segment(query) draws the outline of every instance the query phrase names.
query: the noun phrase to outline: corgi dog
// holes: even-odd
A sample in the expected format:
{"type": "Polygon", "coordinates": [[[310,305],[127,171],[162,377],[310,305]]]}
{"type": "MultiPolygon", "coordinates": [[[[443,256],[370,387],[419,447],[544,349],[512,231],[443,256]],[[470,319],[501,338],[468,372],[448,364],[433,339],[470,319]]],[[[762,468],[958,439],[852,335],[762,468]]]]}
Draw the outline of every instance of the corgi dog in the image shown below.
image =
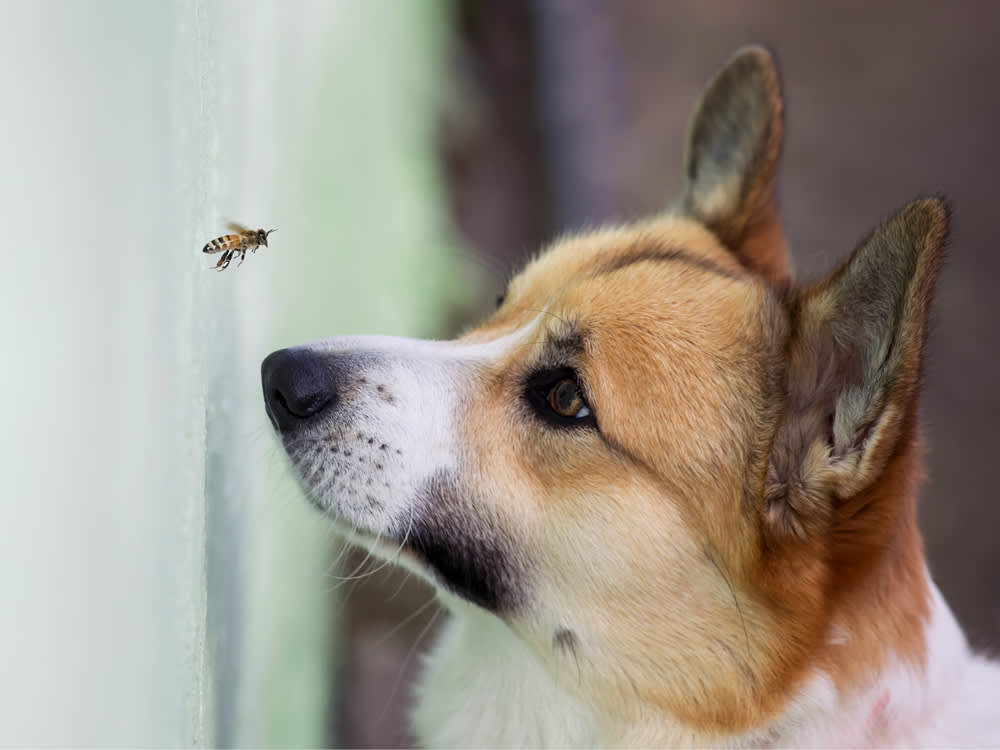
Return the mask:
{"type": "Polygon", "coordinates": [[[948,208],[939,198],[917,199],[876,228],[837,269],[816,284],[800,285],[793,280],[775,202],[775,178],[783,136],[783,104],[775,62],[765,49],[739,50],[707,86],[690,124],[679,195],[660,216],[561,239],[537,255],[509,284],[497,310],[483,323],[450,343],[385,337],[338,337],[274,352],[261,364],[265,408],[310,501],[339,524],[352,541],[417,572],[433,584],[452,615],[423,666],[412,717],[414,734],[424,746],[728,746],[1000,746],[1000,668],[975,655],[929,575],[917,524],[916,501],[922,474],[918,404],[929,311],[948,229],[948,208]]]}

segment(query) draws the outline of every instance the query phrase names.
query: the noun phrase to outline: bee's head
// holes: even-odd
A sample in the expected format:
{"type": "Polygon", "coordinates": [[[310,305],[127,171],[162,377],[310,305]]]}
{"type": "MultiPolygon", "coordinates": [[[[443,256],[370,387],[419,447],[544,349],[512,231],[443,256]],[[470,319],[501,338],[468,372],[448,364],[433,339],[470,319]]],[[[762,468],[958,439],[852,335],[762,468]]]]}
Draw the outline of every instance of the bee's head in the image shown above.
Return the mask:
{"type": "Polygon", "coordinates": [[[260,244],[266,247],[268,246],[268,235],[276,231],[276,229],[268,230],[259,229],[258,231],[259,243],[260,244]]]}

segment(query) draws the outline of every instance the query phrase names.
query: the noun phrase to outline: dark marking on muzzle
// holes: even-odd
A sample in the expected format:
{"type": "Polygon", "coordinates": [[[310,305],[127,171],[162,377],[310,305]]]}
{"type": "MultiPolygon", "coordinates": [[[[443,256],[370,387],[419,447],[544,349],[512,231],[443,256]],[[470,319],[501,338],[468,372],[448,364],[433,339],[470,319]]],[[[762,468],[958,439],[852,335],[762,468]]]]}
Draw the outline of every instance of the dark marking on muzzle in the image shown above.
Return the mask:
{"type": "Polygon", "coordinates": [[[473,603],[498,614],[511,613],[524,603],[526,582],[525,561],[519,554],[515,543],[500,527],[497,521],[483,514],[483,504],[476,503],[463,491],[453,474],[443,471],[434,475],[418,493],[413,523],[407,537],[407,547],[433,569],[443,587],[473,603]]]}

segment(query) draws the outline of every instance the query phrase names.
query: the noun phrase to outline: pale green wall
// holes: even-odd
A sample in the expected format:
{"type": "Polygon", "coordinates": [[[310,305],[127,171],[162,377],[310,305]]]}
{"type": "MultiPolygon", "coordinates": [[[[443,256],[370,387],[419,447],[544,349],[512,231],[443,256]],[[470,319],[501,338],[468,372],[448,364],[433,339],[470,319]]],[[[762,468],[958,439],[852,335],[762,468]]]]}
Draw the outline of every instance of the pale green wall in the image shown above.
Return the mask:
{"type": "Polygon", "coordinates": [[[300,499],[262,412],[259,362],[270,350],[320,336],[365,332],[426,336],[439,328],[447,301],[469,285],[454,265],[432,145],[437,86],[444,72],[449,14],[438,2],[241,2],[226,0],[66,2],[7,6],[0,29],[0,165],[0,204],[4,241],[0,309],[5,427],[1,447],[0,562],[0,745],[313,745],[321,742],[335,613],[329,527],[300,499]],[[211,271],[199,247],[222,230],[226,217],[279,229],[270,247],[222,274],[211,271]]]}

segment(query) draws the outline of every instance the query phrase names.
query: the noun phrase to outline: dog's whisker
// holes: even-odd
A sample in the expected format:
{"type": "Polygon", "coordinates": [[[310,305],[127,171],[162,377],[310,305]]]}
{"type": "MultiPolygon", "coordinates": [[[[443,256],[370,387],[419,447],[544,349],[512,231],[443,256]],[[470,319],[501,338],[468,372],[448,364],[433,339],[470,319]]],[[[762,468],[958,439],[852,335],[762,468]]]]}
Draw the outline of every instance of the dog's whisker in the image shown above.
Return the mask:
{"type": "Polygon", "coordinates": [[[460,246],[453,249],[451,254],[465,261],[470,262],[486,270],[491,278],[499,278],[507,281],[511,275],[512,271],[512,267],[506,259],[484,253],[467,250],[460,246]]]}
{"type": "MultiPolygon", "coordinates": [[[[345,576],[340,576],[333,574],[330,577],[342,583],[360,578],[368,577],[370,573],[365,573],[359,576],[358,572],[363,569],[372,558],[371,551],[366,548],[362,548],[364,552],[364,556],[357,564],[352,571],[345,576]]],[[[354,532],[357,533],[357,527],[354,525],[354,532]]]]}
{"type": "Polygon", "coordinates": [[[436,602],[437,598],[436,594],[432,594],[425,602],[387,631],[374,645],[375,649],[381,647],[390,639],[408,624],[418,617],[432,605],[436,602]]]}
{"type": "Polygon", "coordinates": [[[324,578],[328,578],[333,577],[343,561],[354,546],[341,532],[335,529],[331,529],[331,533],[327,536],[331,544],[337,544],[340,548],[335,558],[328,564],[324,573],[324,578]]]}
{"type": "Polygon", "coordinates": [[[540,308],[523,304],[519,304],[512,307],[517,310],[539,314],[548,316],[558,321],[563,325],[568,327],[570,323],[568,320],[546,308],[540,308]]]}
{"type": "MultiPolygon", "coordinates": [[[[373,560],[377,559],[374,554],[374,550],[377,549],[383,537],[383,531],[380,529],[371,545],[365,545],[364,548],[365,555],[361,565],[368,565],[373,560]]],[[[361,576],[359,577],[370,577],[390,563],[389,561],[385,561],[361,576]]]]}
{"type": "Polygon", "coordinates": [[[413,574],[407,567],[401,567],[403,574],[400,582],[392,594],[385,598],[385,602],[388,603],[395,599],[411,579],[413,574]]]}
{"type": "MultiPolygon", "coordinates": [[[[342,594],[341,604],[345,605],[361,580],[359,577],[349,578],[338,580],[336,574],[332,570],[328,570],[325,577],[329,579],[334,579],[337,581],[327,590],[330,592],[339,591],[348,583],[352,584],[346,593],[342,594]]],[[[352,550],[357,549],[357,544],[347,536],[344,541],[344,546],[340,557],[345,559],[352,550]]],[[[356,525],[352,523],[350,533],[357,534],[358,530],[356,525]]]]}
{"type": "Polygon", "coordinates": [[[375,567],[358,573],[368,565],[378,559],[368,551],[363,559],[362,559],[351,573],[345,576],[339,576],[333,575],[329,576],[340,583],[344,583],[371,577],[392,563],[390,560],[382,560],[375,567]]]}
{"type": "Polygon", "coordinates": [[[407,665],[420,646],[422,641],[436,623],[438,618],[443,610],[438,609],[421,631],[411,646],[401,663],[399,664],[397,676],[389,693],[386,699],[385,705],[376,720],[376,724],[381,724],[390,708],[393,700],[405,674],[407,665]]]}
{"type": "Polygon", "coordinates": [[[408,523],[407,528],[398,546],[393,560],[398,563],[403,550],[404,550],[409,539],[409,536],[413,528],[414,516],[415,514],[412,506],[410,506],[408,516],[408,523]]]}
{"type": "MultiPolygon", "coordinates": [[[[410,505],[408,509],[408,522],[407,529],[399,546],[396,557],[397,564],[401,554],[407,543],[414,524],[415,512],[414,506],[410,505]]],[[[400,567],[406,573],[393,593],[388,597],[386,601],[392,601],[400,592],[411,577],[411,571],[406,567],[400,567]]]]}
{"type": "Polygon", "coordinates": [[[744,636],[747,658],[746,669],[751,670],[753,665],[749,636],[746,623],[745,618],[734,588],[729,579],[717,561],[711,551],[707,551],[708,558],[725,582],[730,592],[740,620],[744,636]]]}

